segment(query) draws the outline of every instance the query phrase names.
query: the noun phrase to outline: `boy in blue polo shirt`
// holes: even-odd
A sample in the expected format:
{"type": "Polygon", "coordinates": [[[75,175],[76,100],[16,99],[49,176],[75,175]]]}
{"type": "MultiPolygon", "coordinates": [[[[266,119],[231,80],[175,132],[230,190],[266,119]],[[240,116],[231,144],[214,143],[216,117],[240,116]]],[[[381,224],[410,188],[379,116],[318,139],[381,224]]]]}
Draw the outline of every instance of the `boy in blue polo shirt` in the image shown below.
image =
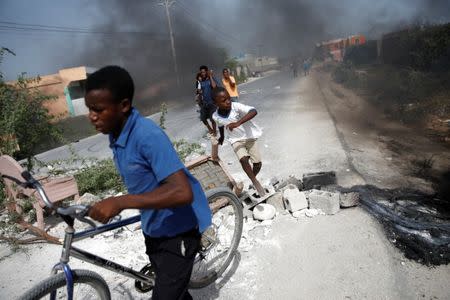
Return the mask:
{"type": "Polygon", "coordinates": [[[146,251],[155,270],[155,283],[152,299],[192,299],[188,291],[188,286],[195,256],[200,246],[200,235],[211,223],[211,214],[206,197],[199,183],[189,172],[180,160],[168,137],[154,122],[141,116],[132,105],[134,90],[133,80],[125,69],[115,66],[106,66],[87,77],[85,103],[89,110],[89,119],[98,131],[109,135],[110,146],[113,152],[115,164],[128,190],[128,195],[107,198],[93,205],[89,212],[90,217],[101,222],[105,223],[125,209],[140,209],[142,229],[145,237],[146,251]]]}

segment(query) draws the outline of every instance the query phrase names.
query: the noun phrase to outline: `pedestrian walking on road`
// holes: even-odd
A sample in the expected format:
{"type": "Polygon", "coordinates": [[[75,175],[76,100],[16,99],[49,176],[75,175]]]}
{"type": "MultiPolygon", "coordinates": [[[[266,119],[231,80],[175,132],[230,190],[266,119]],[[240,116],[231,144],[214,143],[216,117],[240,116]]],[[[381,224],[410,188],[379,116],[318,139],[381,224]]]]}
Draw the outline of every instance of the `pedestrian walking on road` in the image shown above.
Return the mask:
{"type": "Polygon", "coordinates": [[[260,171],[262,166],[261,156],[257,144],[257,139],[261,136],[262,131],[252,120],[257,114],[256,108],[237,102],[232,102],[226,89],[222,87],[218,87],[213,90],[213,97],[218,108],[216,112],[213,114],[213,118],[219,127],[220,136],[218,140],[221,146],[224,140],[224,132],[227,131],[227,137],[242,166],[243,169],[253,184],[260,197],[266,196],[265,190],[256,177],[260,171]]]}
{"type": "Polygon", "coordinates": [[[236,81],[234,77],[230,75],[230,73],[229,69],[225,68],[224,67],[223,72],[222,83],[224,88],[225,88],[230,96],[231,100],[231,101],[235,102],[238,101],[239,94],[238,91],[236,81]]]}
{"type": "Polygon", "coordinates": [[[170,140],[161,128],[152,121],[140,115],[132,105],[134,90],[134,83],[128,72],[122,68],[115,66],[107,66],[93,73],[87,78],[86,87],[85,103],[89,110],[89,119],[98,131],[109,135],[109,141],[114,157],[115,164],[128,190],[128,194],[104,199],[94,204],[89,211],[89,216],[98,221],[105,223],[125,209],[140,209],[141,225],[145,241],[146,253],[149,257],[155,272],[155,283],[152,293],[152,299],[193,299],[188,291],[188,287],[196,254],[200,248],[201,234],[211,223],[211,212],[205,195],[199,182],[193,177],[180,160],[170,140]]]}
{"type": "Polygon", "coordinates": [[[212,90],[217,87],[217,80],[214,78],[212,70],[209,70],[208,67],[203,65],[199,68],[200,70],[200,84],[202,97],[200,105],[200,119],[208,129],[209,133],[212,133],[215,126],[214,119],[213,121],[212,116],[216,109],[212,96],[212,90]]]}
{"type": "Polygon", "coordinates": [[[303,62],[304,75],[307,76],[309,74],[310,66],[311,65],[309,59],[305,59],[303,62]]]}

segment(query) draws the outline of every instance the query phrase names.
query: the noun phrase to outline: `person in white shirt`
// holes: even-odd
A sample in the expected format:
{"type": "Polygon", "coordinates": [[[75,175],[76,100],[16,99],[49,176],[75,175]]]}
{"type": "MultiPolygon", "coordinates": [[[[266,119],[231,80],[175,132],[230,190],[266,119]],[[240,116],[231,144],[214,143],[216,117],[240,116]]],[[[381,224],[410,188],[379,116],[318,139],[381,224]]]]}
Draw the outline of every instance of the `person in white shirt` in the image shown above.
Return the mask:
{"type": "MultiPolygon", "coordinates": [[[[260,197],[265,196],[265,191],[261,184],[256,178],[262,166],[261,156],[258,149],[257,140],[261,135],[262,131],[252,120],[257,114],[256,108],[240,103],[231,101],[230,96],[226,89],[222,87],[216,87],[213,91],[212,95],[217,108],[212,117],[219,129],[220,136],[218,141],[221,146],[224,140],[224,133],[226,129],[228,139],[241,164],[244,171],[252,182],[260,197]],[[252,165],[250,164],[251,159],[252,165]]],[[[217,128],[214,126],[214,134],[217,128]]]]}

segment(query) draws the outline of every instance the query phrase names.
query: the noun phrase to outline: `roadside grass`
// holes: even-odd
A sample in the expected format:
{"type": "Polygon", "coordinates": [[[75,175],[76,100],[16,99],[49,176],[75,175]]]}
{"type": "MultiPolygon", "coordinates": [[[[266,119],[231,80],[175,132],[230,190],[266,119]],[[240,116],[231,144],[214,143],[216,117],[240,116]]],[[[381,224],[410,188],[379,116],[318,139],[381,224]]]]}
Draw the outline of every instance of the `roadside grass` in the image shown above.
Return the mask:
{"type": "Polygon", "coordinates": [[[425,72],[419,71],[409,68],[403,68],[387,65],[364,65],[356,67],[349,63],[343,63],[335,66],[331,72],[333,77],[336,82],[356,91],[374,104],[383,109],[386,114],[395,119],[408,124],[428,122],[428,118],[435,118],[450,119],[450,72],[425,72]]]}

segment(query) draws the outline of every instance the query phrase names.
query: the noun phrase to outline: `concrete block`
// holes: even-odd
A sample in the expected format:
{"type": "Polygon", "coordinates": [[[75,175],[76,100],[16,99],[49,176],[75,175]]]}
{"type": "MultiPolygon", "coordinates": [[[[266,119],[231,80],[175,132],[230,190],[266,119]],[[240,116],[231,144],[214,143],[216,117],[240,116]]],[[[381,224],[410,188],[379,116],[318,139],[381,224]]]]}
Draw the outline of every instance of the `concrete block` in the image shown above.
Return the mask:
{"type": "Polygon", "coordinates": [[[291,213],[302,209],[308,208],[308,204],[306,196],[303,192],[300,192],[296,187],[293,189],[288,189],[284,190],[283,195],[284,206],[288,209],[291,213]]]}
{"type": "Polygon", "coordinates": [[[341,193],[340,196],[340,207],[345,208],[353,207],[358,205],[359,203],[360,197],[359,193],[355,192],[351,192],[349,193],[341,193]]]}
{"type": "Polygon", "coordinates": [[[265,220],[270,220],[274,218],[276,213],[276,211],[275,207],[269,204],[263,203],[259,203],[261,204],[256,205],[253,210],[253,218],[256,220],[264,221],[265,220]]]}
{"type": "Polygon", "coordinates": [[[278,212],[282,212],[286,209],[285,208],[283,200],[283,194],[279,192],[277,192],[268,198],[266,201],[267,204],[273,205],[278,212]]]}
{"type": "Polygon", "coordinates": [[[278,190],[283,190],[286,186],[291,185],[295,185],[299,190],[303,190],[303,185],[302,180],[299,179],[292,175],[286,179],[281,181],[274,185],[274,187],[278,190]]]}
{"type": "Polygon", "coordinates": [[[316,186],[323,186],[336,184],[336,175],[334,171],[330,171],[332,172],[325,172],[307,173],[303,175],[303,185],[305,190],[313,189],[316,186]]]}
{"type": "Polygon", "coordinates": [[[334,193],[325,191],[317,190],[313,190],[308,194],[309,201],[309,205],[310,209],[319,209],[328,215],[332,215],[338,212],[340,207],[340,200],[339,193],[334,193]]]}

